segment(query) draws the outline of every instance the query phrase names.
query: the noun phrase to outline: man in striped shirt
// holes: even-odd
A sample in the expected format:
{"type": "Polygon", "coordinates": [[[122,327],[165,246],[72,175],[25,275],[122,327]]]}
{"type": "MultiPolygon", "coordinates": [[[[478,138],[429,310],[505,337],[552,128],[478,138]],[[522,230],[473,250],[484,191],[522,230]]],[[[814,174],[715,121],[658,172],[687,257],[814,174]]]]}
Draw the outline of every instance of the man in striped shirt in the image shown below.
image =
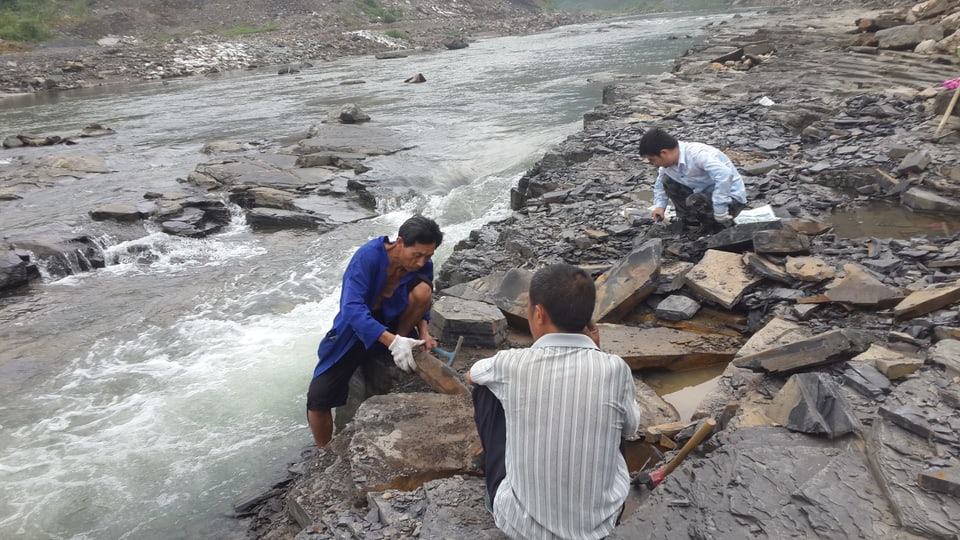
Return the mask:
{"type": "Polygon", "coordinates": [[[601,352],[593,340],[582,332],[589,325],[596,298],[595,284],[588,274],[575,266],[560,264],[540,269],[530,281],[528,317],[535,342],[531,348],[502,351],[473,365],[466,379],[475,386],[473,393],[477,426],[484,449],[484,463],[487,491],[497,527],[514,539],[603,538],[613,531],[630,487],[629,473],[620,450],[621,440],[639,429],[639,413],[631,370],[620,357],[601,352]]]}

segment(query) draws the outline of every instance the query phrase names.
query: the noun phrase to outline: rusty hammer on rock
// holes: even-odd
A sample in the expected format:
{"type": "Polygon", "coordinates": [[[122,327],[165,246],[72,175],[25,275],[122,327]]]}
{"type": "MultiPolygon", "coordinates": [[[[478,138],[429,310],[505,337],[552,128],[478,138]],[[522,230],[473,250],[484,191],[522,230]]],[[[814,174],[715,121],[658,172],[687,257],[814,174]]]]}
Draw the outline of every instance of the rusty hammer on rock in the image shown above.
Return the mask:
{"type": "Polygon", "coordinates": [[[438,347],[434,348],[433,352],[446,358],[447,360],[447,366],[451,366],[456,356],[459,352],[463,343],[464,337],[460,336],[456,344],[455,348],[451,353],[445,350],[438,347]]]}
{"type": "Polygon", "coordinates": [[[711,434],[716,425],[716,421],[711,418],[704,421],[675,457],[664,467],[655,470],[649,473],[645,471],[638,474],[632,481],[633,485],[644,486],[652,490],[664,480],[664,478],[672,472],[698,444],[711,434]]]}

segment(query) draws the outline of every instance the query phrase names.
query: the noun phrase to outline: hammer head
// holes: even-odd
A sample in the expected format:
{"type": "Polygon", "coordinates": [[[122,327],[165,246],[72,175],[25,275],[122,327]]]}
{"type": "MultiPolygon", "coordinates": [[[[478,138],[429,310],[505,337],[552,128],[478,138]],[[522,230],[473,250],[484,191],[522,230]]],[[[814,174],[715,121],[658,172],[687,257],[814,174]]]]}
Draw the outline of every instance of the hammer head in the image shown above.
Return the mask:
{"type": "Polygon", "coordinates": [[[640,486],[645,486],[648,490],[652,490],[664,480],[664,469],[658,469],[648,473],[645,471],[638,474],[632,481],[633,484],[640,486]]]}

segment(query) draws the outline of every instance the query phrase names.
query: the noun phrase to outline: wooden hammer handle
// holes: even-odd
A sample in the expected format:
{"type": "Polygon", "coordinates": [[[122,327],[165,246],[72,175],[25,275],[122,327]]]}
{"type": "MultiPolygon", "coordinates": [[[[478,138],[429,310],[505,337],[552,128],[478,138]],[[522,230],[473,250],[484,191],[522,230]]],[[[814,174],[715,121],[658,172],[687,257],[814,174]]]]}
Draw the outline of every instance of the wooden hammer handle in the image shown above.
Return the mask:
{"type": "Polygon", "coordinates": [[[716,420],[710,418],[705,420],[693,435],[681,449],[679,453],[669,463],[663,470],[663,475],[665,476],[670,474],[696,446],[712,432],[716,425],[716,420]]]}

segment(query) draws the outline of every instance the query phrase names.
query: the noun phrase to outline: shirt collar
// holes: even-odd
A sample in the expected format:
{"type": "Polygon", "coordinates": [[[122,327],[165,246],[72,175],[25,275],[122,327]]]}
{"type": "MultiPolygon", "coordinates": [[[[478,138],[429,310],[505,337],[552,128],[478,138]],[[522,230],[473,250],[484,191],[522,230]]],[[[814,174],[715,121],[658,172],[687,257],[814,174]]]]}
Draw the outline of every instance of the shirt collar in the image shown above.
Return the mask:
{"type": "Polygon", "coordinates": [[[530,348],[559,347],[582,348],[589,348],[599,350],[593,340],[584,334],[562,333],[552,333],[541,336],[530,348]]]}
{"type": "Polygon", "coordinates": [[[676,166],[679,168],[686,167],[686,146],[687,146],[685,142],[679,141],[678,146],[679,153],[678,162],[676,166]]]}

